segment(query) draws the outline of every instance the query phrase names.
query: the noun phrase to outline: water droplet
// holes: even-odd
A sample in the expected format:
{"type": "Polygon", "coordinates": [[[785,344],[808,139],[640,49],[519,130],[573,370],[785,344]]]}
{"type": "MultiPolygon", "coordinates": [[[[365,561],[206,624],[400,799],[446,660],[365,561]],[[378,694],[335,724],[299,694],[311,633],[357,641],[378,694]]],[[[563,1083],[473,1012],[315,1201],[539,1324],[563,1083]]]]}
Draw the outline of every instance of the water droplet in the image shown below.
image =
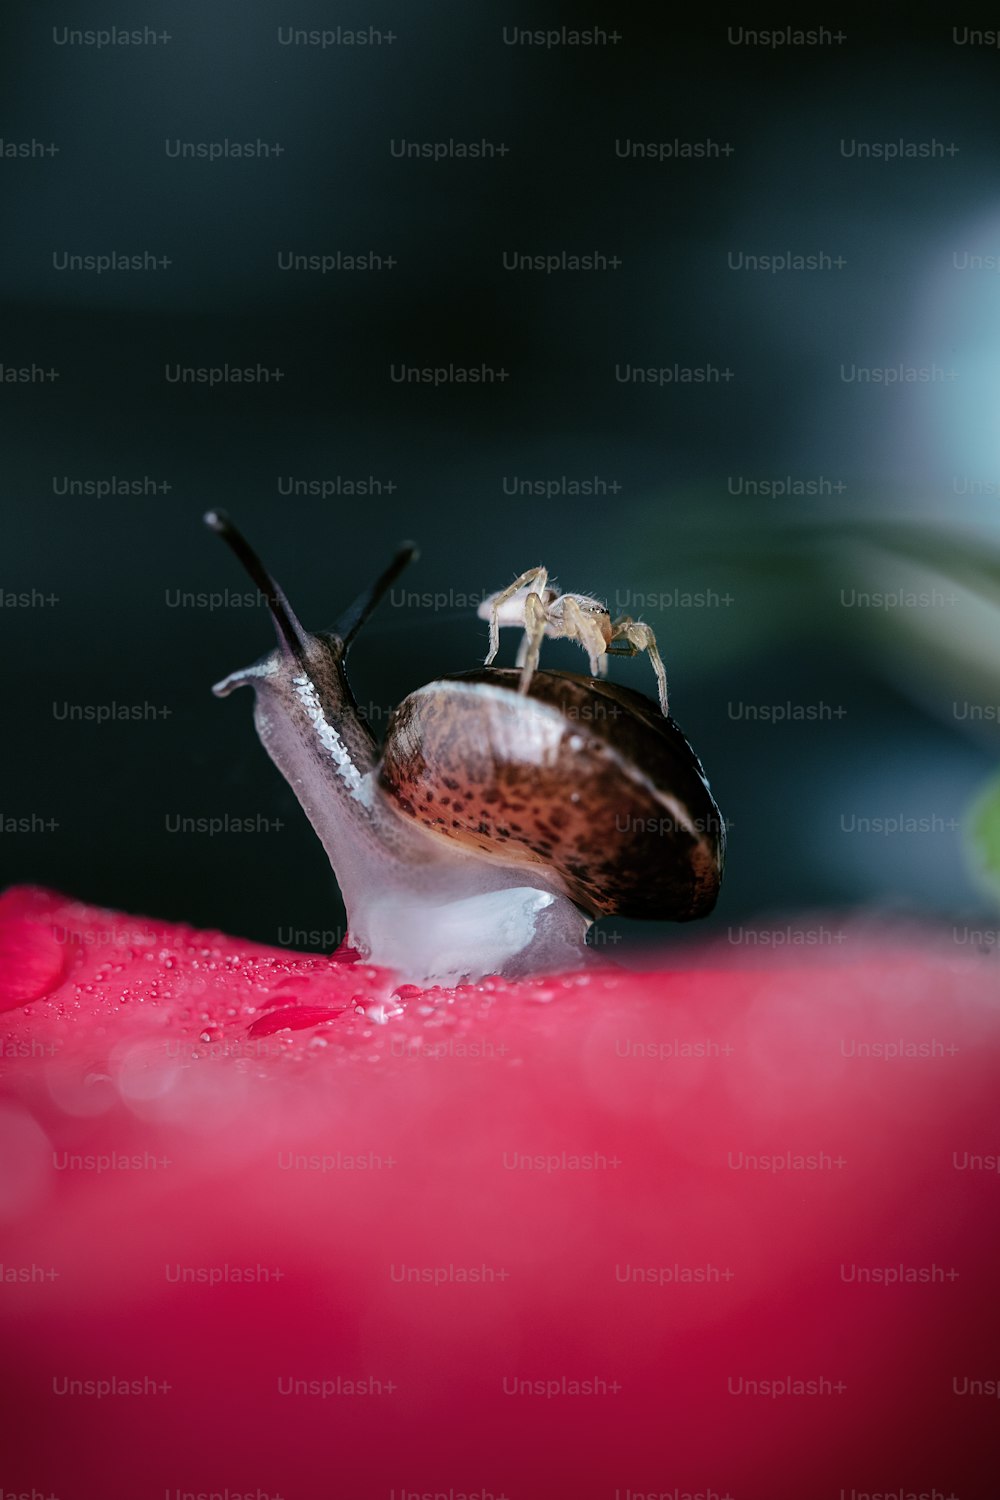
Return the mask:
{"type": "Polygon", "coordinates": [[[557,990],[547,987],[539,987],[531,990],[526,997],[533,1001],[541,1003],[546,1003],[554,1000],[557,996],[557,990]]]}
{"type": "Polygon", "coordinates": [[[377,1025],[386,1025],[390,1019],[404,1014],[404,1008],[398,1005],[394,1005],[389,1001],[371,1001],[360,1012],[377,1025]]]}

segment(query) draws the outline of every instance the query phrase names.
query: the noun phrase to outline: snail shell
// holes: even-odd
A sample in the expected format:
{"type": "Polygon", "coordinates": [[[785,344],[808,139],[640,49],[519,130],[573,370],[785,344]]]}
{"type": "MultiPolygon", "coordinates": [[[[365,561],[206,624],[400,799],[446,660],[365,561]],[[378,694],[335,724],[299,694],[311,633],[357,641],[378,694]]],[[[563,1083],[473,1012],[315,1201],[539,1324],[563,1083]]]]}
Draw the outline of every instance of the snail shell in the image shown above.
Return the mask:
{"type": "Polygon", "coordinates": [[[379,785],[402,813],[440,837],[512,864],[543,866],[575,903],[594,917],[606,915],[683,921],[705,916],[716,903],[724,864],[725,828],[699,761],[679,727],[642,694],[604,681],[558,671],[536,671],[526,696],[516,691],[520,676],[516,670],[482,668],[438,679],[406,697],[390,719],[378,773],[379,785]]]}

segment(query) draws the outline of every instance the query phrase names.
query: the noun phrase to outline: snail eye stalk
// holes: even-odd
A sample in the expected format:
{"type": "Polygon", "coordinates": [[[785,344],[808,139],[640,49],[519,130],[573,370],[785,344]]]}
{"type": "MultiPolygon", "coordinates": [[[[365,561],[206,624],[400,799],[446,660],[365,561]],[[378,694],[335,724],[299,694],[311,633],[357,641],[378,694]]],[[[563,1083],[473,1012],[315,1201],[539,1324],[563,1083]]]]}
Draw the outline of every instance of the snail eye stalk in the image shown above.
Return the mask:
{"type": "Polygon", "coordinates": [[[346,650],[395,581],[410,563],[418,558],[420,552],[414,543],[406,542],[400,548],[388,566],[372,585],[362,592],[342,614],[334,627],[333,633],[342,641],[346,650]]]}

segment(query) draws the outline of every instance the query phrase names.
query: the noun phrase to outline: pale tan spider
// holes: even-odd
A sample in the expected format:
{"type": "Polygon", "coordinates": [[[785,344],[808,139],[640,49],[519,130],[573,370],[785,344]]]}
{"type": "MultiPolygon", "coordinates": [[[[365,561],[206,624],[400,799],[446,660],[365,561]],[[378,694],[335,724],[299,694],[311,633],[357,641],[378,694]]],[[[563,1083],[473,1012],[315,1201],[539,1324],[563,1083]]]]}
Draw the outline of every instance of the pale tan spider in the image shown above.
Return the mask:
{"type": "Polygon", "coordinates": [[[477,608],[478,617],[490,620],[490,648],[484,663],[490,665],[498,652],[500,627],[513,626],[525,630],[515,662],[521,669],[519,692],[526,693],[538,664],[543,637],[574,639],[589,654],[591,675],[606,676],[608,654],[634,655],[646,650],[656,675],[660,705],[664,718],[669,714],[665,669],[651,627],[626,615],[612,622],[607,607],[595,598],[575,593],[564,593],[549,581],[547,568],[541,566],[525,571],[510,586],[484,599],[477,608]]]}

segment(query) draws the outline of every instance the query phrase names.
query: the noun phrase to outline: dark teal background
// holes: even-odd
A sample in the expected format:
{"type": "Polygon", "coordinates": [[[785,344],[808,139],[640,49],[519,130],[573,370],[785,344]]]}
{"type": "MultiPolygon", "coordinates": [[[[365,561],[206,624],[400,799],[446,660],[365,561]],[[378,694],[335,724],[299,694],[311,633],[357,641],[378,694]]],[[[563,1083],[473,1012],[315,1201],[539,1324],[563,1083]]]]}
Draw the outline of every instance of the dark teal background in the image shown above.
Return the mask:
{"type": "MultiPolygon", "coordinates": [[[[3,608],[5,819],[55,819],[58,829],[0,833],[3,881],[40,881],[93,901],[279,941],[283,932],[334,931],[343,918],[321,848],[253,736],[248,697],[215,703],[209,684],[270,646],[270,625],[256,610],[169,607],[174,593],[245,588],[233,561],[199,523],[206,507],[227,506],[272,565],[307,625],[327,625],[405,536],[422,544],[407,590],[480,595],[543,561],[566,587],[615,599],[706,592],[730,603],[644,608],[667,662],[673,712],[699,751],[731,829],[728,873],[713,932],[813,908],[877,905],[981,923],[991,910],[968,873],[960,823],[1000,756],[995,721],[960,711],[999,703],[992,584],[1000,469],[1000,282],[997,271],[957,269],[955,255],[1000,256],[996,48],[956,45],[950,20],[842,15],[843,43],[778,50],[731,44],[724,12],[657,20],[639,8],[433,4],[152,4],[107,12],[84,5],[7,8],[0,115],[3,139],[55,141],[58,155],[0,161],[5,201],[1,362],[59,369],[55,384],[2,385],[3,590],[58,595],[58,605],[3,608]],[[280,366],[280,384],[211,389],[167,383],[165,365],[280,366]],[[538,48],[505,45],[503,27],[596,25],[621,33],[616,46],[538,48]],[[335,26],[392,29],[395,42],[366,48],[279,47],[277,28],[335,26]],[[54,45],[52,28],[111,25],[168,31],[169,44],[102,49],[54,45]],[[168,158],[166,140],[280,141],[279,159],[209,162],[168,158]],[[389,367],[500,365],[509,378],[487,387],[395,385],[389,367]],[[390,254],[398,264],[383,272],[280,273],[278,252],[390,254]],[[400,161],[391,141],[502,141],[508,154],[490,161],[400,161]],[[279,476],[391,480],[393,493],[335,500],[279,495],[279,476]],[[167,255],[169,269],[104,275],[55,271],[52,253],[167,255]],[[546,274],[503,269],[503,252],[617,255],[614,271],[546,274]],[[711,160],[622,160],[615,141],[728,141],[733,153],[711,160]],[[618,383],[616,365],[731,368],[729,382],[661,387],[618,383]],[[286,824],[267,836],[169,834],[168,818],[261,815],[286,824]],[[54,493],[53,480],[112,477],[166,481],[170,492],[100,499],[54,493]],[[167,718],[101,726],[56,719],[61,703],[160,705],[167,718]],[[840,256],[841,269],[770,274],[729,269],[731,253],[840,256]],[[845,609],[853,590],[930,587],[954,599],[928,608],[845,609]],[[953,143],[956,152],[926,160],[859,160],[842,141],[953,143]],[[950,377],[884,389],[843,379],[842,368],[902,365],[952,371],[950,377]],[[620,488],[595,496],[511,497],[503,480],[591,479],[620,488]],[[748,722],[740,704],[842,708],[819,722],[748,722]],[[930,818],[931,831],[888,836],[845,832],[851,818],[930,818]],[[776,499],[731,491],[784,476],[843,488],[776,499]]],[[[353,681],[377,717],[418,684],[481,660],[487,633],[470,608],[388,605],[355,648],[353,681]]],[[[652,693],[648,662],[614,663],[617,678],[652,693]]],[[[542,660],[580,670],[576,648],[551,643],[542,660]]]]}

